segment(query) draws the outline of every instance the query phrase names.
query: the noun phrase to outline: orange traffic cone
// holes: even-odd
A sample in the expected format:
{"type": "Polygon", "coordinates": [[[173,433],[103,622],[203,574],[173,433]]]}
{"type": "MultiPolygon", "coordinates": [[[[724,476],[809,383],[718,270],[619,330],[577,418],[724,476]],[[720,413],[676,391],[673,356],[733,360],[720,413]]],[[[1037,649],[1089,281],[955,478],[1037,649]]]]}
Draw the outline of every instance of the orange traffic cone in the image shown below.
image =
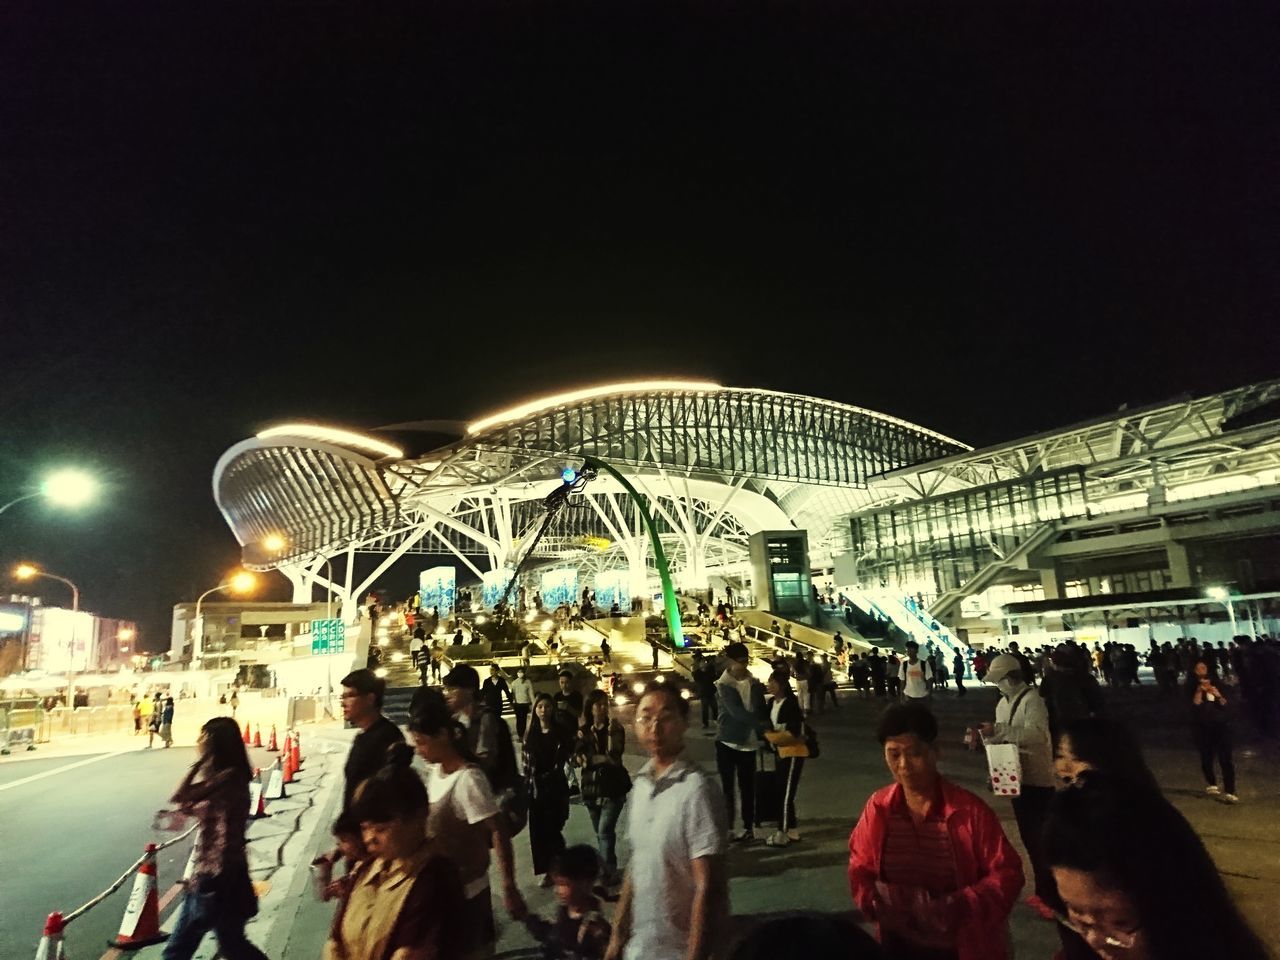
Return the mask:
{"type": "Polygon", "coordinates": [[[251,744],[251,733],[250,724],[247,720],[243,736],[243,742],[246,746],[251,744]]]}
{"type": "Polygon", "coordinates": [[[260,732],[260,724],[255,729],[252,745],[253,747],[260,748],[263,746],[260,732]]]}
{"type": "Polygon", "coordinates": [[[286,742],[286,749],[284,753],[283,766],[283,783],[288,784],[293,782],[294,769],[292,761],[292,754],[289,748],[288,739],[286,742]]]}
{"type": "Polygon", "coordinates": [[[148,842],[126,909],[116,940],[107,942],[109,946],[125,950],[131,950],[162,942],[170,935],[160,932],[156,861],[156,845],[148,842]]]}
{"type": "Polygon", "coordinates": [[[272,724],[269,744],[267,748],[269,752],[279,752],[279,747],[277,739],[277,734],[276,725],[272,724]]]}
{"type": "Polygon", "coordinates": [[[293,739],[293,747],[292,752],[293,766],[295,771],[302,769],[302,758],[300,746],[300,734],[294,730],[293,739]]]}
{"type": "Polygon", "coordinates": [[[61,913],[55,912],[48,916],[42,937],[37,950],[36,960],[64,960],[63,937],[64,921],[61,913]]]}

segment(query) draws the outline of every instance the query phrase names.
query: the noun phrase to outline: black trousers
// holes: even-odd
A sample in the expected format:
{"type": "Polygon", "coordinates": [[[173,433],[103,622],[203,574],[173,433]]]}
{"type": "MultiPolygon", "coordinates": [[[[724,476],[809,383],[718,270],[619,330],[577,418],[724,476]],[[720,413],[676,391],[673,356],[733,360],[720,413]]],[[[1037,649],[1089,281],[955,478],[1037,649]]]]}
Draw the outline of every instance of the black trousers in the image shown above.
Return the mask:
{"type": "Polygon", "coordinates": [[[1059,902],[1051,870],[1043,851],[1042,836],[1048,810],[1054,791],[1052,787],[1036,787],[1024,785],[1020,796],[1012,798],[1012,805],[1020,836],[1031,860],[1035,884],[1035,894],[1050,904],[1059,902]]]}
{"type": "Polygon", "coordinates": [[[514,705],[516,732],[518,738],[523,739],[527,726],[528,718],[531,707],[531,703],[522,703],[516,702],[514,705]]]}
{"type": "Polygon", "coordinates": [[[1207,784],[1214,786],[1217,782],[1214,767],[1215,757],[1221,769],[1224,792],[1230,794],[1236,793],[1235,772],[1232,751],[1231,731],[1226,724],[1197,724],[1194,728],[1196,743],[1200,754],[1201,766],[1207,784]]]}
{"type": "Polygon", "coordinates": [[[784,831],[797,829],[797,819],[795,801],[798,785],[804,766],[804,758],[793,758],[778,759],[778,773],[777,782],[781,795],[778,809],[781,811],[781,828],[784,831]]]}
{"type": "Polygon", "coordinates": [[[753,830],[755,815],[755,784],[756,752],[737,750],[717,741],[716,746],[717,767],[725,797],[729,824],[732,828],[735,808],[735,790],[741,794],[741,812],[743,825],[746,830],[753,830]]]}
{"type": "Polygon", "coordinates": [[[963,697],[966,693],[963,681],[963,677],[960,675],[956,675],[955,679],[955,683],[957,690],[959,696],[963,697]]]}
{"type": "Polygon", "coordinates": [[[708,728],[711,722],[717,722],[719,714],[718,702],[713,690],[712,692],[700,694],[700,700],[702,716],[702,726],[704,729],[708,728]]]}

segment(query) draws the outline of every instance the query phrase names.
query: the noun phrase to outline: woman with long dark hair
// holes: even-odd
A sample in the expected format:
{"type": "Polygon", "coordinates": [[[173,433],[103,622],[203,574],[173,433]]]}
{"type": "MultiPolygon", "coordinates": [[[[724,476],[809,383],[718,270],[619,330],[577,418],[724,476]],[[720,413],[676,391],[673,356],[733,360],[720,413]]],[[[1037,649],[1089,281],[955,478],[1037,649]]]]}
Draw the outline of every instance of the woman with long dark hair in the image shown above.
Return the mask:
{"type": "Polygon", "coordinates": [[[250,768],[240,731],[232,717],[215,717],[204,724],[197,742],[198,757],[171,798],[181,812],[195,817],[198,822],[197,851],[193,874],[179,912],[177,923],[163,951],[163,960],[190,960],[207,932],[215,932],[221,955],[228,960],[266,960],[265,954],[245,938],[244,924],[257,913],[257,899],[250,880],[245,847],[245,834],[248,816],[250,768]]]}
{"type": "Polygon", "coordinates": [[[569,789],[564,770],[573,748],[573,735],[557,721],[555,702],[549,695],[541,694],[535,699],[531,721],[525,735],[522,767],[528,784],[529,802],[528,827],[534,874],[542,877],[541,886],[550,886],[552,881],[548,871],[552,858],[566,847],[562,831],[569,812],[569,789]]]}
{"type": "Polygon", "coordinates": [[[1055,794],[1045,832],[1045,848],[1069,922],[1102,960],[1266,960],[1268,952],[1240,915],[1202,842],[1179,812],[1158,793],[1108,779],[1101,773],[1087,772],[1076,787],[1055,794]]]}
{"type": "Polygon", "coordinates": [[[453,861],[459,872],[465,898],[455,924],[465,935],[460,948],[465,956],[482,955],[492,952],[496,932],[488,874],[490,850],[498,861],[504,904],[514,920],[522,920],[528,910],[515,881],[512,848],[506,821],[482,769],[467,749],[465,735],[439,691],[429,687],[417,697],[407,724],[418,754],[427,764],[425,780],[429,803],[426,833],[440,853],[453,861]]]}
{"type": "Polygon", "coordinates": [[[411,767],[413,752],[403,741],[389,746],[384,767],[357,787],[350,812],[359,823],[368,855],[349,878],[348,891],[335,915],[324,953],[325,960],[398,960],[414,958],[453,960],[462,956],[463,932],[456,922],[463,908],[463,895],[457,867],[438,852],[426,833],[429,805],[426,787],[411,767]]]}
{"type": "Polygon", "coordinates": [[[1116,782],[1127,783],[1136,788],[1159,792],[1159,785],[1144,758],[1141,748],[1130,729],[1124,723],[1105,717],[1096,716],[1079,718],[1064,723],[1056,741],[1054,757],[1055,773],[1060,787],[1073,786],[1085,772],[1100,772],[1116,782]]]}
{"type": "Polygon", "coordinates": [[[605,868],[604,884],[611,887],[620,881],[616,849],[616,827],[631,785],[631,779],[622,762],[626,739],[624,728],[616,719],[611,718],[609,696],[599,689],[588,692],[585,698],[577,748],[578,762],[583,766],[582,781],[582,795],[596,836],[598,853],[605,868]]]}

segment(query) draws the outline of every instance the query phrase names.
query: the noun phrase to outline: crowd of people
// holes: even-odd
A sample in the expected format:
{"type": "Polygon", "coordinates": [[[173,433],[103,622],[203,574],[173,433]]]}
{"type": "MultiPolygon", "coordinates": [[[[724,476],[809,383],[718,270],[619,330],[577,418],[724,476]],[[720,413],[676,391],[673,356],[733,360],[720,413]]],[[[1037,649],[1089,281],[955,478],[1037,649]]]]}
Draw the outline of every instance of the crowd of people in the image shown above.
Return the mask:
{"type": "MultiPolygon", "coordinates": [[[[736,639],[693,656],[693,697],[673,683],[651,682],[639,697],[630,727],[618,720],[607,689],[577,690],[581,672],[559,670],[555,692],[537,692],[525,673],[445,661],[412,700],[406,735],[380,712],[386,683],[368,669],[343,677],[343,717],[358,729],[344,768],[344,790],[324,889],[336,906],[324,960],[444,960],[491,955],[496,942],[495,892],[507,918],[525,925],[549,960],[701,960],[714,954],[745,960],[834,955],[912,960],[998,960],[1012,955],[1009,920],[1023,895],[1057,931],[1062,958],[1264,958],[1269,954],[1232,904],[1216,867],[1195,832],[1163,795],[1131,731],[1107,715],[1104,693],[1141,682],[1131,647],[1072,643],[1024,650],[1015,642],[968,657],[909,642],[903,651],[855,653],[838,633],[825,656],[793,644],[771,656],[763,683],[751,670],[751,648],[736,639]],[[876,928],[874,939],[844,918],[808,914],[774,919],[730,937],[727,854],[731,847],[785,847],[802,841],[800,786],[821,753],[811,718],[839,705],[833,668],[846,670],[857,697],[886,701],[874,731],[891,781],[866,799],[849,838],[848,880],[851,905],[876,928]],[[979,797],[939,773],[935,697],[966,694],[963,678],[972,675],[1000,691],[993,714],[973,719],[971,744],[1016,744],[1022,781],[1016,798],[979,797]],[[693,761],[686,746],[694,698],[714,747],[714,772],[693,761]],[[569,845],[564,832],[574,802],[589,814],[593,843],[569,845]],[[521,892],[526,883],[555,889],[554,913],[536,917],[521,892]],[[1008,801],[1032,882],[1026,892],[1022,859],[996,813],[1008,801]],[[647,760],[634,772],[622,762],[630,738],[647,760]],[[619,862],[618,834],[625,817],[632,843],[627,863],[619,862]],[[529,876],[518,875],[515,845],[528,843],[529,876]],[[501,714],[514,711],[514,735],[501,714]]],[[[216,718],[202,735],[201,758],[173,797],[179,809],[197,816],[217,847],[193,883],[210,894],[182,912],[165,960],[187,960],[205,932],[215,931],[227,960],[262,956],[243,936],[253,905],[242,878],[243,828],[237,730],[233,749],[216,718]]],[[[1224,645],[1156,645],[1146,659],[1162,692],[1182,700],[1210,796],[1238,803],[1230,719],[1237,701],[1263,732],[1261,701],[1273,712],[1278,647],[1268,637],[1224,645]]],[[[735,629],[731,606],[707,604],[700,614],[714,630],[735,629]]]]}

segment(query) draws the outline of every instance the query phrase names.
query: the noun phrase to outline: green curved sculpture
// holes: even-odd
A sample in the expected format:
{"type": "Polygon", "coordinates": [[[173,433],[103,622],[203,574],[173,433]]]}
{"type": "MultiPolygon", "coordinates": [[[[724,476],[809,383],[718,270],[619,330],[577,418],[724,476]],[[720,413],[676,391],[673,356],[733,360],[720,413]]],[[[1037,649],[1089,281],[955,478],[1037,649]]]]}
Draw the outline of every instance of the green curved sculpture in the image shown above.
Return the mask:
{"type": "Polygon", "coordinates": [[[682,628],[682,623],[667,562],[657,529],[643,499],[623,474],[606,462],[588,455],[583,455],[584,465],[608,472],[624,488],[636,505],[643,519],[650,536],[656,564],[662,585],[665,609],[671,640],[674,647],[682,649],[686,646],[682,628]]]}

